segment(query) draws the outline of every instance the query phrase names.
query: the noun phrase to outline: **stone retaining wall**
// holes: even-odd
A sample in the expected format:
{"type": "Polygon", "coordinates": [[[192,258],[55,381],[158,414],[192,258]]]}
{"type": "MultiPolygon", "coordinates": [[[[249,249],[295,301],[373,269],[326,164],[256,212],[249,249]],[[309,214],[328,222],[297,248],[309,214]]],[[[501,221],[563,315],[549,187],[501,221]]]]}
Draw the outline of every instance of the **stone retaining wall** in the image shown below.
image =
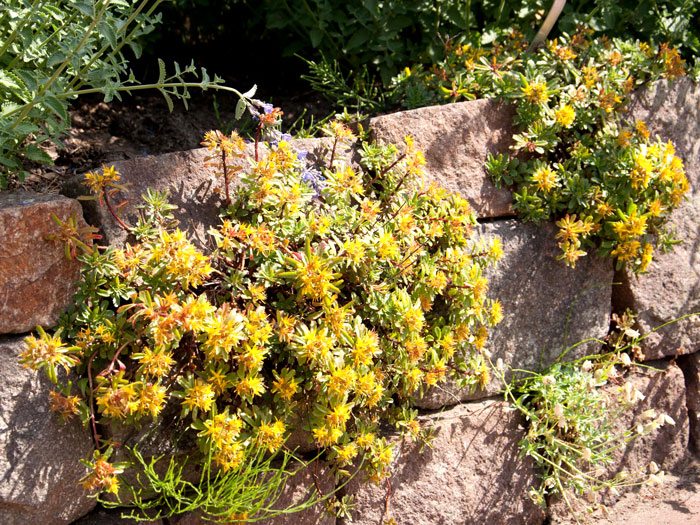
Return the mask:
{"type": "MultiPolygon", "coordinates": [[[[588,255],[572,270],[558,262],[553,225],[533,226],[512,218],[509,191],[495,189],[482,168],[488,154],[506,150],[510,144],[512,109],[487,99],[380,116],[370,121],[378,142],[400,142],[408,131],[427,156],[426,177],[464,195],[483,220],[479,231],[484,237],[501,236],[506,255],[489,276],[490,294],[502,302],[506,319],[491,332],[490,351],[512,368],[535,370],[552,363],[563,349],[585,338],[603,339],[609,331],[611,314],[630,307],[639,314],[641,331],[648,332],[666,322],[700,310],[700,87],[684,79],[672,85],[663,82],[635,95],[630,117],[644,119],[652,133],[675,141],[691,184],[689,199],[674,214],[671,222],[685,242],[669,253],[657,255],[647,275],[637,277],[625,272],[614,272],[612,260],[588,255]]],[[[44,240],[53,230],[52,213],[63,219],[73,216],[83,225],[80,203],[65,196],[1,193],[0,200],[0,364],[0,523],[58,524],[125,523],[112,512],[92,511],[94,500],[85,497],[75,483],[86,473],[78,461],[90,454],[90,435],[76,424],[61,426],[47,408],[48,383],[16,363],[23,335],[37,325],[50,328],[70,301],[79,268],[63,256],[63,248],[44,240]]],[[[379,524],[391,515],[398,524],[475,523],[544,523],[546,512],[532,504],[526,494],[536,475],[532,462],[517,460],[517,443],[524,436],[525,420],[507,408],[496,383],[474,394],[449,385],[433,389],[417,402],[423,420],[436,426],[435,448],[421,451],[393,436],[397,452],[388,484],[377,487],[354,480],[339,492],[354,497],[353,524],[379,524]]],[[[646,341],[645,356],[664,371],[637,373],[631,379],[646,396],[645,405],[667,411],[677,422],[676,426],[640,440],[620,454],[612,468],[632,468],[652,459],[668,470],[678,464],[689,448],[700,449],[700,320],[690,318],[652,334],[646,341]]],[[[123,181],[132,184],[123,197],[130,201],[124,211],[127,217],[136,213],[135,206],[147,187],[169,191],[182,225],[206,248],[206,230],[216,223],[221,200],[209,168],[203,167],[204,149],[120,162],[117,166],[123,181]]],[[[125,240],[104,210],[88,205],[84,211],[89,222],[101,228],[106,243],[119,244],[125,240]]],[[[318,523],[343,525],[347,520],[327,517],[318,509],[270,523],[318,523]]],[[[291,483],[281,501],[289,503],[312,487],[312,476],[302,472],[291,483]]],[[[308,139],[297,144],[318,159],[329,143],[323,139],[308,139]]],[[[74,197],[84,192],[77,179],[66,184],[63,194],[74,197]]],[[[201,517],[191,515],[165,521],[182,525],[201,523],[201,517]]],[[[571,357],[597,352],[597,343],[577,346],[571,357]]],[[[554,522],[562,516],[556,504],[548,511],[554,522]]],[[[329,491],[335,481],[324,477],[323,485],[329,491]]]]}

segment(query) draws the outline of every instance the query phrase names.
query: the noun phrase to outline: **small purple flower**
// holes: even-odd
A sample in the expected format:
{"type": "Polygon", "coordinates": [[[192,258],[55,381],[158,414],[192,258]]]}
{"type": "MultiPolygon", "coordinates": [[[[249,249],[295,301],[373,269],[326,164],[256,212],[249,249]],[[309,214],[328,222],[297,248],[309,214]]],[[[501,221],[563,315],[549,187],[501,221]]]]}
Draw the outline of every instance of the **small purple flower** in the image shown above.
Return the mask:
{"type": "Polygon", "coordinates": [[[317,195],[313,198],[319,198],[323,189],[325,180],[320,171],[316,169],[311,168],[303,171],[301,176],[301,180],[313,188],[317,195]]]}
{"type": "Polygon", "coordinates": [[[285,141],[288,142],[292,140],[292,136],[291,135],[287,133],[283,133],[280,138],[281,141],[285,141]]]}
{"type": "Polygon", "coordinates": [[[298,160],[302,160],[306,158],[308,154],[308,152],[306,151],[298,151],[297,155],[296,156],[298,160]]]}
{"type": "Polygon", "coordinates": [[[267,114],[272,113],[274,109],[274,108],[273,104],[267,103],[266,102],[263,106],[264,112],[267,114]]]}

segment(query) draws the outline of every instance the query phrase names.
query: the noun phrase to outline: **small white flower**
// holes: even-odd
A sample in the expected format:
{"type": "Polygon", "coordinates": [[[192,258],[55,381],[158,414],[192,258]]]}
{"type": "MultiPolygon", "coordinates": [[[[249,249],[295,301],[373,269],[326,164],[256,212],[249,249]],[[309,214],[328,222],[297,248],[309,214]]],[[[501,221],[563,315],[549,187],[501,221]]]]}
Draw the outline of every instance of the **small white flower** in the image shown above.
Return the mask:
{"type": "Polygon", "coordinates": [[[663,471],[661,471],[657,474],[651,474],[649,477],[649,484],[657,486],[663,484],[664,478],[665,475],[663,471]]]}
{"type": "Polygon", "coordinates": [[[641,425],[637,425],[636,430],[637,433],[641,435],[644,434],[645,427],[644,426],[640,424],[641,425]]]}
{"type": "Polygon", "coordinates": [[[675,426],[675,420],[666,414],[661,414],[657,420],[658,422],[659,420],[660,425],[668,424],[672,426],[675,426]]]}
{"type": "Polygon", "coordinates": [[[631,366],[632,363],[630,358],[628,354],[626,353],[624,353],[620,355],[620,360],[624,366],[631,366]]]}
{"type": "Polygon", "coordinates": [[[652,474],[656,474],[659,472],[659,468],[657,464],[653,461],[651,461],[648,468],[649,468],[649,472],[652,474]]]}
{"type": "Polygon", "coordinates": [[[556,404],[553,409],[553,412],[556,418],[559,419],[563,418],[564,414],[564,410],[562,405],[560,404],[556,404]]]}
{"type": "Polygon", "coordinates": [[[659,420],[655,420],[649,423],[648,422],[645,426],[644,425],[645,433],[650,433],[658,429],[661,425],[658,421],[659,420]]]}
{"type": "Polygon", "coordinates": [[[626,403],[633,404],[646,398],[639,390],[635,388],[628,381],[622,388],[623,398],[626,403]]]}
{"type": "Polygon", "coordinates": [[[553,376],[549,375],[542,377],[542,383],[547,386],[551,385],[555,383],[555,379],[553,376]]]}
{"type": "Polygon", "coordinates": [[[496,369],[500,372],[502,372],[504,367],[504,363],[502,358],[498,358],[497,362],[496,363],[496,369]]]}
{"type": "Polygon", "coordinates": [[[587,373],[588,372],[592,369],[593,365],[591,361],[584,361],[584,363],[582,365],[582,371],[587,373]]]}
{"type": "Polygon", "coordinates": [[[639,332],[635,330],[630,328],[626,328],[624,331],[625,335],[626,335],[634,339],[635,339],[639,338],[640,334],[639,332]]]}
{"type": "Polygon", "coordinates": [[[583,451],[582,457],[584,460],[585,461],[591,461],[592,455],[592,451],[589,449],[591,448],[585,447],[583,451]]]}
{"type": "Polygon", "coordinates": [[[618,472],[615,477],[614,479],[617,481],[623,481],[629,477],[629,475],[625,470],[621,470],[623,471],[618,472]]]}
{"type": "Polygon", "coordinates": [[[649,409],[643,412],[642,411],[641,417],[640,415],[641,420],[645,422],[653,419],[657,417],[656,411],[653,409],[649,409]]]}

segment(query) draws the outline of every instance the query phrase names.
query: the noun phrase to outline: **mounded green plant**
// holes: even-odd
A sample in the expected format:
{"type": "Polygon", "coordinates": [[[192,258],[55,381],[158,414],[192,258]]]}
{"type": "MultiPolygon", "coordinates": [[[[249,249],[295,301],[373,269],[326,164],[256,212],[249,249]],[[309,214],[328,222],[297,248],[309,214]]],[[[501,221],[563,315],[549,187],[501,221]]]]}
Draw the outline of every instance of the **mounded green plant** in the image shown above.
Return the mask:
{"type": "MultiPolygon", "coordinates": [[[[329,2],[316,0],[320,12],[309,18],[303,10],[285,13],[284,18],[277,14],[290,5],[287,1],[268,0],[273,7],[268,21],[280,19],[276,27],[305,26],[308,31],[302,38],[308,39],[311,30],[316,30],[319,36],[314,46],[320,53],[297,47],[294,51],[304,56],[310,70],[305,77],[313,88],[341,107],[346,105],[354,110],[374,112],[383,111],[401,104],[416,107],[439,103],[442,96],[438,88],[427,92],[411,88],[405,95],[400,85],[405,78],[399,71],[407,65],[414,71],[428,70],[441,73],[441,80],[460,86],[460,81],[442,66],[454,49],[466,45],[486,50],[490,47],[501,49],[500,43],[514,30],[525,39],[532,41],[555,2],[542,0],[498,1],[473,1],[456,4],[450,0],[429,2],[396,2],[415,22],[395,36],[389,31],[363,40],[361,36],[397,8],[394,2],[369,2],[347,3],[331,12],[336,13],[343,9],[372,12],[373,19],[367,24],[362,16],[333,18],[323,11],[329,2]],[[384,75],[380,82],[376,75],[376,67],[392,74],[392,81],[384,75]],[[385,45],[391,52],[392,63],[387,63],[382,54],[385,45]],[[427,8],[438,15],[430,17],[418,14],[427,8]],[[338,36],[332,47],[325,40],[331,34],[338,36]],[[373,60],[357,61],[356,56],[366,56],[373,60]],[[352,46],[343,36],[346,32],[351,37],[352,46]],[[383,47],[378,41],[387,38],[383,47]],[[422,43],[413,47],[419,37],[422,43]]],[[[595,39],[638,39],[653,47],[664,43],[677,49],[685,60],[694,61],[696,71],[700,64],[697,58],[700,47],[700,12],[694,0],[590,1],[577,0],[566,2],[551,31],[551,37],[575,33],[581,25],[595,31],[595,39]]]]}
{"type": "MultiPolygon", "coordinates": [[[[291,430],[303,429],[341,479],[350,475],[348,467],[361,458],[370,478],[376,481],[387,475],[393,449],[378,431],[380,421],[389,421],[416,439],[427,439],[429,430],[421,428],[410,407],[413,397],[452,374],[473,389],[488,382],[491,373],[483,350],[488,328],[502,319],[501,304],[488,298],[484,269],[503,255],[500,242],[473,238],[476,220],[466,200],[422,181],[423,157],[409,136],[403,149],[362,143],[362,167],[347,165],[340,154],[355,138],[346,126],[336,121],[325,128],[331,139],[326,166],[321,172],[305,167],[302,153],[273,131],[281,114],[279,108],[258,104],[258,136],[277,136],[265,151],[256,138],[254,159],[245,158],[245,142],[236,134],[208,133],[203,143],[212,151],[208,163],[214,166],[222,182],[225,204],[221,225],[210,231],[216,249],[208,256],[195,247],[176,226],[165,195],[148,191],[140,221],[131,226],[118,216],[119,205],[109,204],[123,186],[113,167],[86,175],[86,184],[111,210],[133,240],[122,247],[96,248],[68,223],[56,238],[70,241],[84,264],[75,308],[63,317],[58,333],[29,338],[21,362],[34,370],[44,369],[55,383],[58,368],[75,369],[82,377],[76,385],[65,385],[52,394],[52,408],[65,417],[78,414],[92,430],[100,466],[93,460],[93,472],[85,481],[86,488],[118,491],[116,472],[103,451],[114,444],[100,439],[99,429],[111,423],[135,427],[160,417],[167,402],[176,403],[206,466],[213,472],[238,472],[251,452],[279,453],[291,430]]],[[[222,510],[218,503],[207,500],[213,515],[222,510]]]]}
{"type": "Polygon", "coordinates": [[[53,159],[39,146],[49,140],[62,149],[61,137],[70,125],[69,102],[79,96],[92,93],[102,93],[107,101],[121,98],[121,93],[154,88],[162,93],[172,110],[172,98],[181,99],[186,106],[190,88],[226,90],[240,97],[240,104],[245,105],[253,95],[254,90],[245,94],[224,85],[219,77],[210,78],[205,69],[198,72],[193,63],[183,69],[176,63],[172,74],[166,73],[165,64],[159,59],[159,77],[155,83],[141,84],[128,68],[128,51],[138,58],[143,53],[138,39],[153,31],[161,19],[156,10],[163,0],[142,0],[135,2],[123,0],[6,0],[0,10],[0,189],[4,188],[12,176],[22,180],[27,174],[23,166],[25,160],[51,164],[53,159]]]}
{"type": "MultiPolygon", "coordinates": [[[[505,386],[506,401],[525,416],[527,423],[527,434],[519,444],[521,457],[530,457],[538,467],[539,484],[531,488],[529,495],[533,501],[544,507],[557,497],[563,499],[578,523],[578,511],[591,512],[601,505],[607,495],[618,496],[619,490],[644,484],[658,485],[663,482],[664,473],[654,461],[634,472],[613,471],[611,467],[617,450],[623,450],[634,439],[651,433],[665,425],[676,425],[671,417],[652,408],[644,411],[627,428],[619,423],[626,413],[645,397],[632,383],[625,380],[626,373],[639,366],[633,362],[639,355],[641,341],[646,338],[633,329],[635,316],[630,311],[620,316],[612,316],[617,328],[610,334],[603,353],[565,362],[565,356],[575,345],[564,351],[553,365],[540,372],[518,370],[520,377],[505,386]]],[[[497,366],[494,373],[505,380],[503,366],[497,366]]]]}
{"type": "Polygon", "coordinates": [[[591,249],[616,259],[618,269],[626,265],[636,272],[645,272],[652,259],[655,244],[668,248],[674,242],[664,229],[666,219],[683,198],[689,187],[682,160],[676,156],[673,143],[651,138],[644,122],[630,122],[624,112],[633,91],[659,78],[675,79],[684,74],[684,63],[675,49],[662,45],[655,49],[644,43],[602,39],[591,41],[589,29],[581,28],[577,34],[549,41],[544,48],[534,53],[526,52],[527,43],[516,30],[502,43],[485,48],[466,45],[452,47],[445,60],[431,71],[405,72],[406,99],[410,104],[435,100],[454,101],[480,97],[499,97],[516,105],[514,145],[511,154],[490,156],[486,166],[497,186],[507,185],[513,189],[514,209],[522,218],[537,222],[554,218],[560,231],[556,235],[564,262],[572,266],[591,249]]]}

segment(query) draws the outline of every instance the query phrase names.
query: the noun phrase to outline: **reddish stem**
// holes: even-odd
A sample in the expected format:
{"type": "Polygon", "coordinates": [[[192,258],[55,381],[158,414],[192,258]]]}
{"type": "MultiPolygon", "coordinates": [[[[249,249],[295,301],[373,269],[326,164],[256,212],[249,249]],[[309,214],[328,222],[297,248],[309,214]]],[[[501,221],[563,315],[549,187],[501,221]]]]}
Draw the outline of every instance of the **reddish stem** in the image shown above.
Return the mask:
{"type": "Polygon", "coordinates": [[[129,343],[125,343],[118,349],[110,363],[106,371],[105,375],[109,374],[113,371],[114,365],[118,357],[121,352],[129,343]]]}
{"type": "Polygon", "coordinates": [[[330,158],[330,163],[329,168],[332,172],[335,154],[338,141],[338,137],[336,136],[334,140],[334,141],[330,158]]]}
{"type": "MultiPolygon", "coordinates": [[[[222,148],[222,162],[224,179],[225,195],[225,201],[227,207],[231,205],[229,190],[229,181],[227,168],[226,161],[226,151],[222,148]]],[[[256,145],[256,154],[257,152],[257,143],[256,145]]],[[[257,159],[257,153],[256,155],[256,161],[257,159]]]]}
{"type": "Polygon", "coordinates": [[[394,187],[393,193],[396,194],[403,184],[406,178],[406,175],[408,174],[404,174],[403,176],[395,188],[394,187]]]}
{"type": "Polygon", "coordinates": [[[93,387],[92,372],[91,368],[93,359],[97,354],[99,350],[95,350],[88,361],[87,370],[88,375],[90,392],[89,401],[89,408],[91,425],[93,437],[95,444],[96,450],[99,450],[99,435],[97,431],[95,418],[95,414],[93,406],[93,387]]]}
{"type": "Polygon", "coordinates": [[[117,215],[113,209],[110,202],[109,201],[107,193],[105,191],[104,196],[104,201],[109,211],[114,218],[122,228],[126,231],[130,231],[130,227],[125,224],[117,215]]]}
{"type": "Polygon", "coordinates": [[[262,124],[260,124],[257,129],[256,131],[255,140],[255,161],[257,162],[259,161],[258,148],[260,133],[262,128],[262,124]]]}
{"type": "Polygon", "coordinates": [[[392,491],[391,485],[389,480],[387,477],[386,481],[387,487],[387,493],[385,501],[385,515],[386,517],[389,513],[389,504],[392,491]]]}
{"type": "Polygon", "coordinates": [[[389,171],[395,167],[400,161],[404,159],[406,155],[404,154],[400,155],[394,162],[384,169],[376,176],[372,179],[368,185],[369,186],[371,187],[374,182],[379,178],[383,176],[389,171]]]}
{"type": "Polygon", "coordinates": [[[421,244],[420,244],[410,253],[397,265],[395,265],[399,268],[416,253],[422,248],[425,246],[421,244]]]}

